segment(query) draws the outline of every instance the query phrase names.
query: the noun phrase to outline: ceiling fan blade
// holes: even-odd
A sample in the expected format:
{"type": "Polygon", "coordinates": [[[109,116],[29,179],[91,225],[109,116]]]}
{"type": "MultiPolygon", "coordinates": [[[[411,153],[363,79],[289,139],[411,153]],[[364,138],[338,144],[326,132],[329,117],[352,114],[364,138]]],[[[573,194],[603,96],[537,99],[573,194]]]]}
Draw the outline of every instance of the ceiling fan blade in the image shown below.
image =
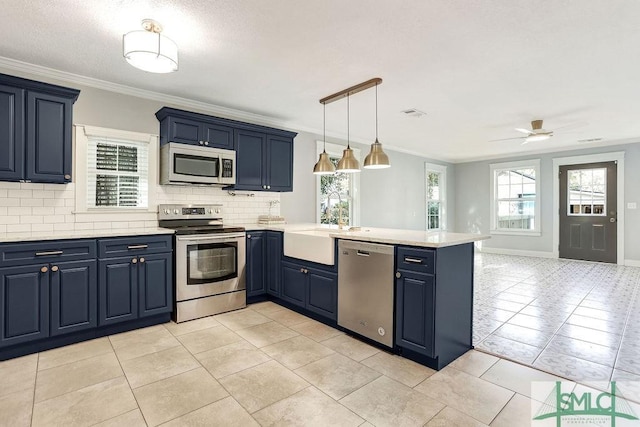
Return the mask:
{"type": "Polygon", "coordinates": [[[528,138],[525,136],[521,136],[523,137],[514,137],[499,139],[490,140],[487,142],[496,142],[501,141],[514,140],[528,138]]]}
{"type": "Polygon", "coordinates": [[[522,133],[530,134],[534,133],[530,130],[529,130],[521,128],[515,128],[515,130],[522,133]]]}

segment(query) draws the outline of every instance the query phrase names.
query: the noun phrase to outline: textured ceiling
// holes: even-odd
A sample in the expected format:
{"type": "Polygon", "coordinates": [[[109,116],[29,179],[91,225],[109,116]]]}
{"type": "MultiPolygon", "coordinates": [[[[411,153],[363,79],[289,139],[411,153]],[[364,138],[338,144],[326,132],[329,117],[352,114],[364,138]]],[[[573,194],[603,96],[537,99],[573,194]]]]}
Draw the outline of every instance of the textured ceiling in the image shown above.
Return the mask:
{"type": "MultiPolygon", "coordinates": [[[[378,0],[269,0],[172,1],[166,0],[0,0],[0,56],[88,77],[262,115],[274,121],[322,133],[322,108],[317,99],[370,78],[379,76],[385,81],[379,88],[379,135],[383,145],[439,159],[455,161],[503,156],[508,154],[587,147],[577,140],[603,137],[599,145],[640,140],[640,54],[640,2],[633,0],[490,0],[405,0],[401,2],[378,0]],[[124,61],[121,50],[122,34],[139,28],[142,18],[152,18],[163,24],[165,34],[179,45],[180,67],[179,72],[161,76],[136,70],[124,61]],[[558,129],[551,140],[521,145],[519,140],[492,142],[488,140],[520,136],[513,128],[528,128],[530,120],[542,118],[546,129],[558,129]],[[401,111],[412,107],[428,113],[422,118],[406,117],[401,111]]],[[[351,97],[351,139],[369,143],[375,138],[373,89],[351,97]]],[[[327,104],[327,134],[346,139],[346,101],[327,104]]]]}

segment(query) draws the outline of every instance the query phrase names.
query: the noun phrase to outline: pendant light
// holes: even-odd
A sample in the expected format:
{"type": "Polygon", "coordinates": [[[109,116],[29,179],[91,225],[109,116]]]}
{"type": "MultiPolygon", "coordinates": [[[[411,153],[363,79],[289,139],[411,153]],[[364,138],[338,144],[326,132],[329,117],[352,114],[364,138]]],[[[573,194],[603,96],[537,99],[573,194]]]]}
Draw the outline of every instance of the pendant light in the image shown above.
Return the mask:
{"type": "Polygon", "coordinates": [[[343,150],[343,155],[338,164],[336,169],[338,172],[349,173],[353,173],[360,172],[360,168],[359,163],[355,156],[353,151],[350,147],[349,138],[349,104],[350,94],[347,94],[347,144],[348,142],[347,148],[343,150]]]}
{"type": "Polygon", "coordinates": [[[323,104],[323,152],[320,154],[318,162],[314,165],[313,173],[317,175],[329,175],[335,173],[335,168],[332,162],[330,161],[329,156],[326,152],[326,104],[323,104]]]}
{"type": "Polygon", "coordinates": [[[376,83],[375,88],[376,95],[375,100],[376,122],[375,120],[376,128],[376,137],[375,142],[371,145],[371,149],[369,154],[365,157],[364,164],[364,169],[380,169],[389,168],[390,164],[388,156],[384,152],[382,148],[382,144],[378,140],[378,102],[377,89],[378,83],[376,83]]]}
{"type": "Polygon", "coordinates": [[[161,34],[162,28],[158,22],[150,19],[144,19],[142,23],[143,30],[131,31],[123,36],[123,55],[129,64],[144,71],[155,73],[166,73],[173,72],[178,70],[178,49],[176,43],[161,34]]]}

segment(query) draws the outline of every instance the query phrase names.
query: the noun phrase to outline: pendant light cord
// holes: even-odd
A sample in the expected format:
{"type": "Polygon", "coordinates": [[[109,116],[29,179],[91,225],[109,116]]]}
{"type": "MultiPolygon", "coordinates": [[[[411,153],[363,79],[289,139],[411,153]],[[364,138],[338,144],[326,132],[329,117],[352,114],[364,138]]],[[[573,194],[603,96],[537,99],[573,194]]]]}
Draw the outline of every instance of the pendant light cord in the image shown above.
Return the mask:
{"type": "Polygon", "coordinates": [[[350,112],[350,103],[349,105],[350,98],[348,94],[347,96],[347,137],[348,147],[346,148],[350,148],[350,120],[349,116],[350,112]]]}
{"type": "Polygon", "coordinates": [[[377,89],[378,85],[376,82],[375,89],[375,109],[376,117],[375,115],[376,131],[376,143],[378,140],[378,93],[377,89]]]}
{"type": "Polygon", "coordinates": [[[323,103],[323,153],[326,153],[326,103],[323,103]]]}

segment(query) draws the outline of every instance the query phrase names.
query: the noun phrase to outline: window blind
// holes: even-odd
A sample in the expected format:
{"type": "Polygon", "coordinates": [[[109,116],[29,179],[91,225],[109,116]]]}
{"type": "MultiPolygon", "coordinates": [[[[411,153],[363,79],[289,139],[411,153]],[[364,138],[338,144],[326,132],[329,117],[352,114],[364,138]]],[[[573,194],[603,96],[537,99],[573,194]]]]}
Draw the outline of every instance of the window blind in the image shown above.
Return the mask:
{"type": "Polygon", "coordinates": [[[87,208],[147,208],[148,204],[149,180],[148,181],[149,143],[96,136],[89,136],[88,141],[87,160],[87,208]]]}

